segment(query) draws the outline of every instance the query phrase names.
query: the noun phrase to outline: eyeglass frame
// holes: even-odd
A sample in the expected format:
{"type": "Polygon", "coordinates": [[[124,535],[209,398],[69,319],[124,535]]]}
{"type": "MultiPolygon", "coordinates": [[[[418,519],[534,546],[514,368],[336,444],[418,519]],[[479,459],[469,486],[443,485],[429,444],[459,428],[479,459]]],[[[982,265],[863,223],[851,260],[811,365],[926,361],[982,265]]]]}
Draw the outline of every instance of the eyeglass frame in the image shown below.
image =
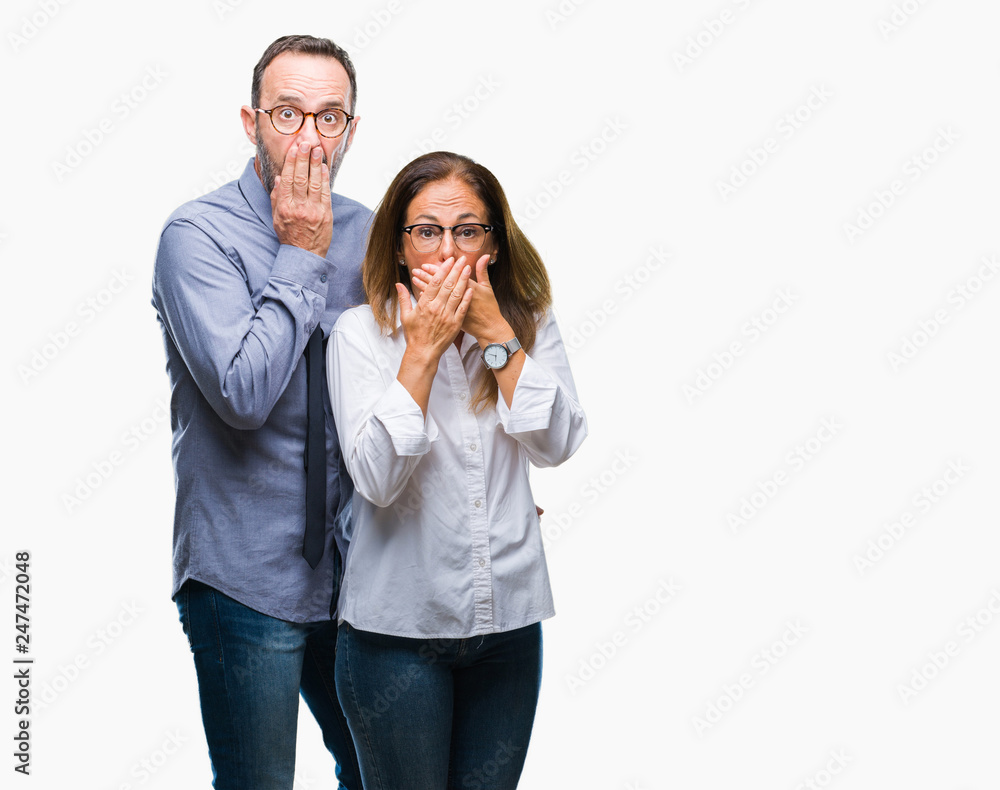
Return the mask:
{"type": "Polygon", "coordinates": [[[344,109],[337,107],[331,107],[325,108],[317,112],[306,112],[293,105],[287,104],[282,104],[274,107],[270,109],[254,108],[255,112],[267,114],[274,130],[278,133],[286,136],[290,136],[298,133],[303,127],[307,117],[312,116],[317,133],[326,139],[337,139],[345,133],[356,116],[348,113],[344,109]],[[319,125],[316,121],[316,116],[330,111],[334,111],[345,114],[347,120],[343,129],[338,133],[332,136],[323,134],[319,129],[319,125]],[[287,107],[302,113],[302,117],[300,125],[297,129],[291,132],[283,132],[278,129],[274,122],[272,112],[287,107]]]}
{"type": "Polygon", "coordinates": [[[452,232],[452,236],[456,247],[460,248],[457,239],[456,240],[452,231],[456,228],[470,225],[483,228],[484,232],[484,238],[483,242],[477,250],[461,250],[470,253],[477,252],[483,248],[486,240],[485,235],[493,232],[501,226],[494,224],[489,224],[469,222],[461,223],[454,226],[442,226],[435,223],[430,223],[422,222],[401,228],[401,232],[405,233],[409,236],[415,251],[433,253],[439,249],[444,238],[444,231],[452,232]],[[412,234],[413,228],[427,226],[441,229],[441,237],[436,247],[432,250],[419,250],[413,241],[412,234]]]}

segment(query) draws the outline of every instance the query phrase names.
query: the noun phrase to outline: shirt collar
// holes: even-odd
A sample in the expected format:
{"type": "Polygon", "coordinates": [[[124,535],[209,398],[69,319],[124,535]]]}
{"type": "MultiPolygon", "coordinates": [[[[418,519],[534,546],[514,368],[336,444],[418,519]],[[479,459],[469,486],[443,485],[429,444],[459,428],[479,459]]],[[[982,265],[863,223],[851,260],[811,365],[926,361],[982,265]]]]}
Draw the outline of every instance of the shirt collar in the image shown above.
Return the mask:
{"type": "Polygon", "coordinates": [[[270,197],[266,191],[255,168],[255,158],[251,157],[239,180],[239,186],[241,191],[251,208],[265,226],[273,232],[273,218],[270,197]]]}

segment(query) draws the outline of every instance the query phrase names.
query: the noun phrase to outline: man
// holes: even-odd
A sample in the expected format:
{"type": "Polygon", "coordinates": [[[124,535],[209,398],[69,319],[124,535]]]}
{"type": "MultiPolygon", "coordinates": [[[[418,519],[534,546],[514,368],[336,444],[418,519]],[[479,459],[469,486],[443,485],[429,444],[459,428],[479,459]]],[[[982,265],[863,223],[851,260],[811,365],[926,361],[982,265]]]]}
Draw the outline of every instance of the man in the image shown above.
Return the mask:
{"type": "Polygon", "coordinates": [[[238,180],[180,207],[166,222],[157,250],[152,298],[163,333],[170,384],[176,499],[174,526],[174,596],[195,662],[204,725],[217,788],[290,789],[293,784],[298,695],[300,691],[322,729],[325,744],[335,756],[341,787],[361,790],[357,760],[333,684],[336,631],[334,612],[341,565],[334,535],[350,499],[351,483],[342,466],[322,368],[322,342],[345,307],[362,302],[360,268],[369,210],[329,189],[357,130],[355,70],[346,52],[327,39],[293,35],[276,40],[265,52],[253,73],[251,106],[241,108],[243,126],[257,153],[238,180]]]}

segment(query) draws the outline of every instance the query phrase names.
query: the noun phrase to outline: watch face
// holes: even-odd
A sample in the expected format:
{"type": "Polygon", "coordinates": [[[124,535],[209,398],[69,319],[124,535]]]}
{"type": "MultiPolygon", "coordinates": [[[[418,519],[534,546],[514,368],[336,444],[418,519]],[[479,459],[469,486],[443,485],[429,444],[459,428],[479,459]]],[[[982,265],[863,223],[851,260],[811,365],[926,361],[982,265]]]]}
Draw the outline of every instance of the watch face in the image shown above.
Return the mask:
{"type": "Polygon", "coordinates": [[[506,350],[502,345],[494,344],[489,344],[484,351],[484,362],[491,368],[501,368],[506,364],[508,355],[506,350]]]}

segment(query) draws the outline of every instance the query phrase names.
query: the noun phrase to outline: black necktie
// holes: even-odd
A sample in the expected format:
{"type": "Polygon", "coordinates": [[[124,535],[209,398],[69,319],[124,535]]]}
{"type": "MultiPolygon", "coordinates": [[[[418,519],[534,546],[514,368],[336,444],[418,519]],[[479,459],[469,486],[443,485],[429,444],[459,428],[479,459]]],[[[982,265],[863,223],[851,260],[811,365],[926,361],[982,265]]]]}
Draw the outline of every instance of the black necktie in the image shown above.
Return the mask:
{"type": "Polygon", "coordinates": [[[312,568],[316,568],[324,552],[326,517],[326,448],[325,421],[323,403],[323,331],[318,325],[308,342],[306,350],[307,400],[307,429],[305,462],[306,466],[306,524],[303,548],[303,556],[312,568]]]}

